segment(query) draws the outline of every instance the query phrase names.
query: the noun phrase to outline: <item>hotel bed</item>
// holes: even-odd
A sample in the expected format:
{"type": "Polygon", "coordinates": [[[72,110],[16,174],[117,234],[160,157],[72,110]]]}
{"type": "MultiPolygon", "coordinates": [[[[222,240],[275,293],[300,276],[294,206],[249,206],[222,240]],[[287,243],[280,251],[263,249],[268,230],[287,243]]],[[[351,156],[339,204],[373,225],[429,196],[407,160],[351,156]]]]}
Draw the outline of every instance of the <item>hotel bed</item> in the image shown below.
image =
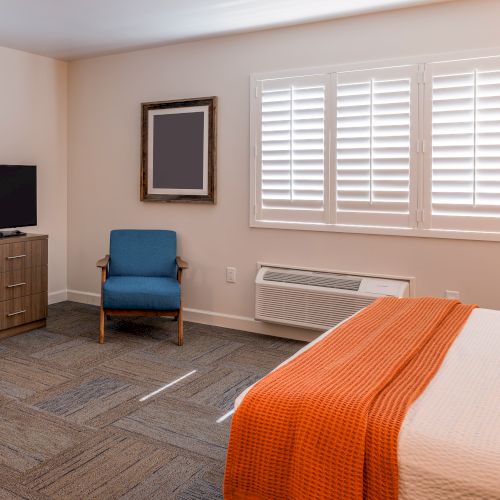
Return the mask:
{"type": "MultiPolygon", "coordinates": [[[[448,499],[500,499],[500,310],[474,309],[453,343],[437,373],[408,411],[404,419],[399,436],[398,445],[399,499],[403,500],[448,499]]],[[[330,335],[334,335],[338,325],[304,347],[280,366],[285,365],[330,335]]],[[[236,399],[235,408],[239,407],[250,389],[249,388],[236,399]]]]}

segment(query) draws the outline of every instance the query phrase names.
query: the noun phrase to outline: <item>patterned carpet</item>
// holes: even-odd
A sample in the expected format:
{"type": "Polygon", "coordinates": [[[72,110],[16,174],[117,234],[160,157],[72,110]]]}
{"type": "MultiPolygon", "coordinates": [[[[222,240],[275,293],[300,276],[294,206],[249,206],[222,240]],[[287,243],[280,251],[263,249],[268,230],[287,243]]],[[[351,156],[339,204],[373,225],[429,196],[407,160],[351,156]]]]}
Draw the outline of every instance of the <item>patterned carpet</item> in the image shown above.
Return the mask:
{"type": "Polygon", "coordinates": [[[231,409],[235,396],[300,348],[303,343],[191,323],[185,323],[185,346],[176,347],[176,324],[168,320],[152,319],[108,320],[106,344],[98,345],[98,308],[64,301],[50,307],[47,328],[0,340],[0,499],[168,499],[201,500],[220,499],[230,419],[217,423],[218,419],[231,409]],[[193,370],[197,372],[142,402],[143,397],[193,370]]]}

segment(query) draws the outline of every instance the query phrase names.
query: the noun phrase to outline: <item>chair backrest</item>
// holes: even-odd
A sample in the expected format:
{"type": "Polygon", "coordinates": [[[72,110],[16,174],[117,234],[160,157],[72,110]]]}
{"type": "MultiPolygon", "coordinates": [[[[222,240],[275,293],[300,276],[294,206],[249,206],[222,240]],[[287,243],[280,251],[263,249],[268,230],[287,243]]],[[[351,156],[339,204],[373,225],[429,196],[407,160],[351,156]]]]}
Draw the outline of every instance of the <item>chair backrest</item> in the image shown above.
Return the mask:
{"type": "Polygon", "coordinates": [[[111,276],[125,276],[176,277],[176,232],[167,230],[127,230],[113,230],[110,234],[110,265],[109,272],[111,276]]]}

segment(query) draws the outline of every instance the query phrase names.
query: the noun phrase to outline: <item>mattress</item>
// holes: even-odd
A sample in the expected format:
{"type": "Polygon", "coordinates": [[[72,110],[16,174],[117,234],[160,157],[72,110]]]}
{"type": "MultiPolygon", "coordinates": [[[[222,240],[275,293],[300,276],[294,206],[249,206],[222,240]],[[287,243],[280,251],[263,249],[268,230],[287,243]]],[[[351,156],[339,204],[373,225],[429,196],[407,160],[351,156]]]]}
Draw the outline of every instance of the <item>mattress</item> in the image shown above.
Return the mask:
{"type": "MultiPolygon", "coordinates": [[[[403,500],[500,499],[500,311],[475,308],[447,354],[443,363],[435,377],[412,406],[406,416],[401,429],[398,446],[399,484],[399,498],[403,500]]],[[[285,364],[327,336],[334,335],[336,326],[317,338],[279,366],[285,364]]],[[[236,409],[251,388],[247,388],[237,399],[235,403],[236,409]]]]}

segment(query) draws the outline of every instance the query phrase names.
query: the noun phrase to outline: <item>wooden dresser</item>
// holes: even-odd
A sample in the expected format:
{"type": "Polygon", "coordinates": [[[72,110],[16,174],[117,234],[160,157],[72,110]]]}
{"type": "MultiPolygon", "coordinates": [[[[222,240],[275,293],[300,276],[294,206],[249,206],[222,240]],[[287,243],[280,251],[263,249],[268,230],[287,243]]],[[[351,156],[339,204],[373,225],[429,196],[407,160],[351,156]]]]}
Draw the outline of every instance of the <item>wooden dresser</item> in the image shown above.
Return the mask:
{"type": "Polygon", "coordinates": [[[45,327],[46,323],[48,300],[48,235],[41,235],[29,234],[24,236],[5,238],[0,238],[0,338],[18,334],[37,328],[45,327]]]}

